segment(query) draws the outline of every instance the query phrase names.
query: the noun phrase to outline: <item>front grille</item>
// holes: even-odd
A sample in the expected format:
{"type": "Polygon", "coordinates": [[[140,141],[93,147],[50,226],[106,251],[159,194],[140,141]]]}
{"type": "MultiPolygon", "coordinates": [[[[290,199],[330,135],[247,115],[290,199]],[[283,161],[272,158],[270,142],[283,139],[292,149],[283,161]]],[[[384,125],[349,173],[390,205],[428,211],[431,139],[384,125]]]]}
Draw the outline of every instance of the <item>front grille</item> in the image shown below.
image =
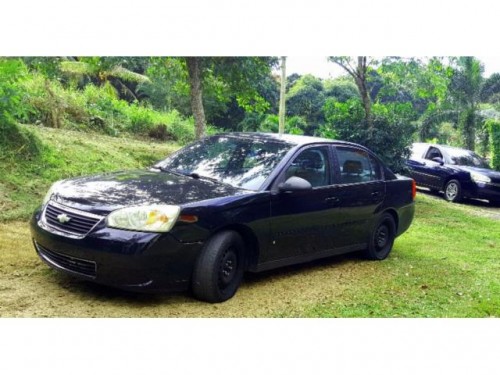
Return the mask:
{"type": "Polygon", "coordinates": [[[49,226],[58,230],[79,236],[85,236],[102,218],[102,217],[78,210],[63,206],[54,202],[49,202],[44,211],[44,222],[49,226]],[[58,219],[62,217],[68,220],[66,221],[62,220],[58,219]]]}
{"type": "Polygon", "coordinates": [[[96,263],[92,261],[85,260],[73,257],[50,250],[46,248],[35,242],[35,246],[40,256],[48,263],[64,269],[72,271],[76,273],[95,278],[96,274],[96,263]]]}

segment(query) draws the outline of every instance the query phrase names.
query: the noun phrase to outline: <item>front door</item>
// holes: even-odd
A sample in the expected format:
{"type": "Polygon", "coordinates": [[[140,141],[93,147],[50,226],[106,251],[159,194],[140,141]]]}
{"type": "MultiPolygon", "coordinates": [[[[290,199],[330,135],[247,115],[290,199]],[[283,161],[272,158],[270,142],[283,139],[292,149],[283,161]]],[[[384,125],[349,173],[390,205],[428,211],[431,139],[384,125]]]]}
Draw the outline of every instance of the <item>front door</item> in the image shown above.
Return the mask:
{"type": "Polygon", "coordinates": [[[301,257],[328,248],[327,235],[328,229],[332,224],[332,215],[335,203],[331,198],[331,172],[330,151],[328,146],[315,146],[304,149],[296,156],[285,170],[278,180],[284,181],[293,175],[307,180],[312,186],[311,190],[288,192],[277,192],[271,196],[271,244],[263,262],[267,262],[279,259],[301,257]]]}

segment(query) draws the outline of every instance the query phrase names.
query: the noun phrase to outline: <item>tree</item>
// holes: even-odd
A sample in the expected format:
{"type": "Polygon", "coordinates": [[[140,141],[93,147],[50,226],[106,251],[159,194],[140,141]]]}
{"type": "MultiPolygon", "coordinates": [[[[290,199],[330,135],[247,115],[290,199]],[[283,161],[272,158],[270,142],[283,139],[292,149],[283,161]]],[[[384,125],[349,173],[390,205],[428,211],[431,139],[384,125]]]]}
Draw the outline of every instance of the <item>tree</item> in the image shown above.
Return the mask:
{"type": "Polygon", "coordinates": [[[202,58],[198,57],[186,57],[186,64],[188,69],[190,85],[190,90],[191,106],[195,123],[195,133],[196,139],[202,138],[205,134],[206,123],[202,97],[202,74],[201,70],[202,58]]]}
{"type": "Polygon", "coordinates": [[[283,134],[285,127],[285,111],[286,105],[285,107],[286,100],[285,96],[286,84],[286,57],[283,56],[281,59],[281,79],[280,92],[279,115],[279,134],[283,134]]]}
{"type": "Polygon", "coordinates": [[[485,80],[484,84],[481,91],[481,101],[485,102],[496,103],[500,103],[500,73],[493,73],[489,78],[485,80]]]}
{"type": "Polygon", "coordinates": [[[312,134],[324,120],[323,112],[322,110],[325,100],[323,84],[321,80],[311,75],[304,75],[296,81],[287,94],[287,103],[289,103],[287,111],[287,115],[292,116],[301,116],[305,118],[310,128],[307,134],[312,134]]]}
{"type": "MultiPolygon", "coordinates": [[[[81,78],[85,77],[101,86],[108,88],[110,92],[117,96],[123,95],[124,98],[134,100],[138,99],[135,89],[127,85],[127,81],[136,84],[148,82],[151,80],[146,76],[122,66],[128,62],[127,58],[112,57],[82,57],[75,60],[64,59],[60,63],[60,67],[61,71],[69,75],[81,78]]],[[[128,58],[130,60],[139,58],[128,58]]]]}
{"type": "Polygon", "coordinates": [[[334,79],[330,79],[323,81],[324,92],[324,96],[328,99],[330,99],[341,102],[345,102],[350,99],[357,97],[359,97],[359,93],[357,87],[354,83],[351,77],[344,76],[342,77],[338,77],[334,79]]]}
{"type": "Polygon", "coordinates": [[[364,119],[370,134],[373,129],[373,122],[371,114],[371,107],[372,103],[370,97],[367,84],[367,76],[369,64],[366,56],[357,56],[357,65],[354,67],[354,60],[352,57],[342,56],[333,56],[328,59],[344,69],[354,80],[359,92],[363,105],[365,114],[364,119]]]}
{"type": "MultiPolygon", "coordinates": [[[[260,93],[262,87],[260,85],[271,73],[271,69],[277,62],[277,58],[261,57],[193,57],[186,59],[189,75],[191,89],[190,93],[192,109],[197,131],[197,137],[203,135],[206,124],[205,114],[206,110],[206,91],[211,91],[211,97],[219,103],[230,103],[233,99],[240,108],[247,112],[263,112],[271,106],[260,93]],[[201,104],[205,110],[201,117],[200,107],[201,104]]],[[[238,125],[242,118],[233,125],[238,125]]]]}
{"type": "Polygon", "coordinates": [[[480,97],[483,83],[483,79],[482,74],[484,69],[479,60],[471,56],[464,56],[456,59],[456,65],[450,87],[450,91],[452,98],[457,106],[460,113],[459,118],[459,126],[462,132],[465,147],[471,150],[475,149],[476,132],[478,125],[478,117],[476,113],[479,108],[480,97]]]}

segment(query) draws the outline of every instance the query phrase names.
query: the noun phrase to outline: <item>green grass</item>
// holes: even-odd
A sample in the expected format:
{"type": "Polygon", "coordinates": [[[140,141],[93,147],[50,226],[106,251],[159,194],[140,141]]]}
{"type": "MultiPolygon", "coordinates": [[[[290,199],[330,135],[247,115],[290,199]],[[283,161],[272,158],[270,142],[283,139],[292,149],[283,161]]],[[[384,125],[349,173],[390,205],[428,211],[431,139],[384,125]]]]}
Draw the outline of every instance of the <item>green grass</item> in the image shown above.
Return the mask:
{"type": "Polygon", "coordinates": [[[465,212],[460,206],[449,204],[440,199],[419,194],[416,207],[416,217],[409,231],[397,240],[391,256],[385,261],[376,263],[371,273],[347,286],[340,297],[326,298],[298,311],[282,311],[277,316],[325,317],[500,317],[500,221],[482,217],[465,212]]]}
{"type": "Polygon", "coordinates": [[[162,143],[149,140],[139,140],[131,138],[120,138],[107,136],[96,133],[24,126],[32,130],[41,140],[44,146],[42,153],[39,157],[29,158],[23,157],[22,150],[0,159],[0,221],[13,220],[26,220],[39,203],[52,183],[58,180],[70,177],[117,170],[140,168],[149,165],[165,157],[180,146],[175,143],[162,143]]]}

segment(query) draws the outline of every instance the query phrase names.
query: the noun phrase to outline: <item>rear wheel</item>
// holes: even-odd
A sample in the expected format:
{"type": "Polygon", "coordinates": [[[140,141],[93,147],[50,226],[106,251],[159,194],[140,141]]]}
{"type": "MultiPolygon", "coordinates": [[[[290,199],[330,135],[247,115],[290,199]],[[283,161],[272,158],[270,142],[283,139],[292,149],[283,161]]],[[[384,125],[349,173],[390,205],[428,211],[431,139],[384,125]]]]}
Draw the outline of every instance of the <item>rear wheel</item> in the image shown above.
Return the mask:
{"type": "Polygon", "coordinates": [[[378,260],[383,260],[388,256],[392,249],[396,233],[396,227],[393,216],[385,212],[381,217],[375,226],[371,234],[369,244],[366,253],[367,259],[378,260]]]}
{"type": "Polygon", "coordinates": [[[214,303],[228,300],[235,294],[241,282],[244,269],[243,259],[244,261],[244,244],[239,234],[233,231],[224,231],[216,234],[209,239],[203,248],[201,253],[195,265],[192,281],[192,290],[195,297],[201,300],[214,303]]]}
{"type": "Polygon", "coordinates": [[[454,179],[449,181],[448,182],[445,187],[444,192],[444,197],[447,201],[456,203],[462,201],[463,198],[462,194],[462,190],[460,182],[454,179]]]}

